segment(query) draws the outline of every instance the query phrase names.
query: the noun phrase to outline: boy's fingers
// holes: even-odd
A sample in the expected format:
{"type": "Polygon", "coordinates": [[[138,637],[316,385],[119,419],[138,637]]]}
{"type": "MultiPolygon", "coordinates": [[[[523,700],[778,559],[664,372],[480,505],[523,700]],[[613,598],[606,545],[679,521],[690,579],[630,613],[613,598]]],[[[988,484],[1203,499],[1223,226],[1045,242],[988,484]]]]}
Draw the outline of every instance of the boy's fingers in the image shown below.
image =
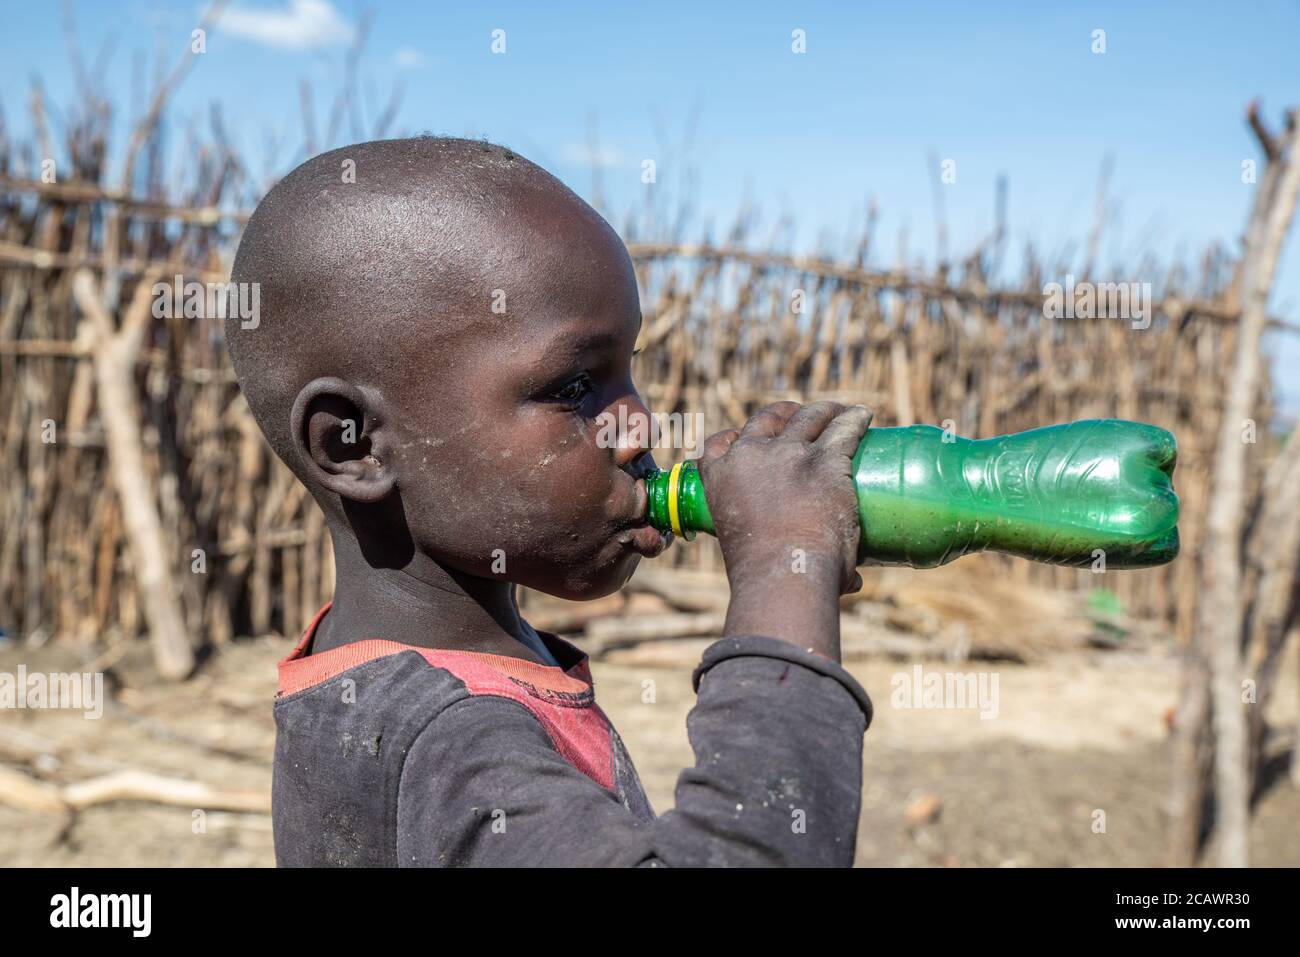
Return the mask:
{"type": "Polygon", "coordinates": [[[820,447],[852,456],[866,433],[875,413],[862,406],[852,406],[834,418],[821,433],[815,444],[820,447]]]}
{"type": "Polygon", "coordinates": [[[735,428],[721,431],[707,437],[702,445],[701,459],[710,460],[720,457],[725,454],[741,433],[735,428]]]}
{"type": "Polygon", "coordinates": [[[786,400],[770,404],[751,416],[739,433],[743,437],[758,436],[771,438],[781,433],[792,416],[800,410],[800,404],[786,400]]]}
{"type": "Polygon", "coordinates": [[[791,417],[782,433],[783,438],[787,436],[799,441],[812,442],[820,436],[834,418],[846,409],[841,403],[825,400],[821,400],[802,407],[791,417]]]}

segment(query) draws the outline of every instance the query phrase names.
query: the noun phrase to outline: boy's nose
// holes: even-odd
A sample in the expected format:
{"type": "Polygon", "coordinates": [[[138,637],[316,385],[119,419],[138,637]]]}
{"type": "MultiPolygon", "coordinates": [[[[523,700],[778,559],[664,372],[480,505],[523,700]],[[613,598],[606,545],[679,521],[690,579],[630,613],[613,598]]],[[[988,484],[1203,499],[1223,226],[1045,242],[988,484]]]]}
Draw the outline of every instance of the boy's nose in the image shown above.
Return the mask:
{"type": "Polygon", "coordinates": [[[643,456],[650,459],[646,453],[653,445],[653,425],[651,413],[637,395],[634,394],[616,405],[612,410],[618,421],[618,440],[616,446],[616,463],[621,468],[626,468],[643,456]]]}

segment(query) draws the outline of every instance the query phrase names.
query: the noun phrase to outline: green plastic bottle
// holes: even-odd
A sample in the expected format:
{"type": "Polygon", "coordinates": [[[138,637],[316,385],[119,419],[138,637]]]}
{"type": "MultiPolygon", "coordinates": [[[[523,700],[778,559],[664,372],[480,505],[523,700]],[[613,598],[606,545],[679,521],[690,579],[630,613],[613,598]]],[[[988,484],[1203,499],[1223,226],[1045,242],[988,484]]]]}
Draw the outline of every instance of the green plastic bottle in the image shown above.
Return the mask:
{"type": "MultiPolygon", "coordinates": [[[[992,550],[1050,564],[1091,567],[1104,556],[1105,569],[1145,567],[1171,562],[1179,552],[1178,499],[1171,484],[1177,446],[1172,433],[1152,425],[1104,418],[1056,425],[985,440],[969,440],[928,425],[869,429],[852,461],[863,535],[857,563],[933,568],[975,551],[992,550]]],[[[690,541],[697,532],[716,534],[696,462],[690,461],[647,475],[648,523],[690,541]]]]}

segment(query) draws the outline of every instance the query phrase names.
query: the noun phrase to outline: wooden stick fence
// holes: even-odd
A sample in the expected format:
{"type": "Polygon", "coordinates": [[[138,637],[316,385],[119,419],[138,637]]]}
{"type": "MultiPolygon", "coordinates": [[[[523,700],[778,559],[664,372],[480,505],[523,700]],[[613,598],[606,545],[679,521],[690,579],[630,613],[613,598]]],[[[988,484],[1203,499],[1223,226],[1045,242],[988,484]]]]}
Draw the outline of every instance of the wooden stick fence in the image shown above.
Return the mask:
{"type": "MultiPolygon", "coordinates": [[[[1130,613],[1170,627],[1192,660],[1182,749],[1183,783],[1204,771],[1211,659],[1223,736],[1237,749],[1218,761],[1221,790],[1241,762],[1242,723],[1223,718],[1238,657],[1271,678],[1282,642],[1293,631],[1300,453],[1269,433],[1274,397],[1260,335],[1294,335],[1300,326],[1263,314],[1271,268],[1211,250],[1193,272],[1144,262],[1102,274],[1090,252],[1079,283],[1148,281],[1154,291],[1141,329],[1125,314],[1086,319],[1047,318],[1045,284],[1066,282],[1067,269],[1028,258],[1015,287],[994,283],[1005,230],[958,262],[932,271],[867,269],[860,253],[843,261],[791,256],[747,242],[739,227],[726,245],[632,242],[645,316],[635,376],[652,408],[663,414],[703,414],[706,432],[731,426],[774,398],[837,398],[874,406],[877,426],[927,421],[978,438],[1082,418],[1120,415],[1170,428],[1181,444],[1175,482],[1183,503],[1183,557],[1170,567],[1107,575],[1007,561],[987,562],[992,574],[1057,588],[1113,590],[1130,613]],[[1228,561],[1235,595],[1213,588],[1217,611],[1204,603],[1202,584],[1228,561]],[[1218,544],[1246,536],[1245,555],[1207,551],[1207,534],[1218,544]],[[1234,429],[1251,432],[1249,446],[1224,456],[1234,429]],[[1232,502],[1209,507],[1226,487],[1232,502]]],[[[165,189],[158,127],[169,92],[188,68],[187,58],[173,68],[132,131],[120,185],[104,183],[110,110],[90,89],[67,129],[70,170],[52,181],[28,175],[54,152],[39,90],[31,97],[36,143],[14,144],[0,127],[0,583],[0,628],[18,639],[114,646],[147,634],[164,675],[187,675],[201,646],[220,646],[243,634],[297,634],[334,589],[331,544],[314,501],[267,448],[233,382],[217,317],[156,317],[145,306],[156,278],[225,282],[235,242],[257,192],[239,158],[217,144],[194,149],[189,187],[165,189]]],[[[1249,238],[1247,254],[1273,256],[1291,216],[1273,213],[1278,196],[1294,205],[1294,118],[1285,136],[1271,137],[1252,113],[1269,165],[1250,230],[1272,222],[1271,238],[1249,238]]],[[[664,560],[675,568],[718,568],[717,546],[705,539],[664,560]]],[[[1257,755],[1263,730],[1250,719],[1250,755],[1257,755]]],[[[1227,787],[1239,823],[1243,791],[1227,787]]],[[[1198,822],[1184,815],[1182,835],[1194,835],[1198,822]]],[[[1186,810],[1196,806],[1200,790],[1182,794],[1186,810]]]]}
{"type": "MultiPolygon", "coordinates": [[[[638,380],[656,412],[704,414],[707,432],[736,423],[761,404],[786,395],[802,400],[831,396],[874,405],[878,424],[951,422],[961,434],[985,436],[1083,417],[1116,415],[1147,420],[1171,429],[1181,439],[1177,484],[1184,503],[1185,559],[1171,567],[1099,578],[1088,572],[1006,563],[1007,573],[1054,586],[1115,588],[1133,613],[1167,619],[1185,639],[1193,624],[1197,552],[1213,436],[1223,394],[1224,352],[1232,345],[1231,305],[1169,297],[1156,305],[1149,329],[1137,330],[1121,319],[1044,320],[1041,292],[976,293],[898,274],[839,273],[786,257],[685,249],[675,258],[664,247],[634,248],[647,304],[638,380]],[[797,290],[803,293],[802,313],[789,307],[797,290]]],[[[149,482],[168,520],[172,560],[193,604],[186,619],[218,637],[262,630],[297,631],[308,608],[326,598],[319,575],[304,581],[300,568],[329,566],[316,508],[263,446],[237,392],[221,346],[219,322],[148,318],[136,364],[142,401],[149,482]],[[185,571],[202,549],[202,574],[185,571]]],[[[0,360],[8,419],[2,451],[16,481],[8,484],[5,547],[0,552],[0,600],[7,626],[22,635],[44,631],[88,636],[137,618],[124,581],[126,543],[116,504],[104,492],[104,430],[90,393],[93,367],[103,359],[69,303],[69,268],[32,269],[14,256],[3,261],[0,360]],[[84,537],[84,524],[113,533],[89,562],[83,546],[58,534],[84,537]]],[[[717,562],[708,545],[678,551],[675,561],[690,565],[717,562]]],[[[1267,387],[1254,408],[1263,443],[1270,413],[1267,387]]],[[[1246,483],[1257,489],[1268,459],[1256,455],[1246,483]]]]}

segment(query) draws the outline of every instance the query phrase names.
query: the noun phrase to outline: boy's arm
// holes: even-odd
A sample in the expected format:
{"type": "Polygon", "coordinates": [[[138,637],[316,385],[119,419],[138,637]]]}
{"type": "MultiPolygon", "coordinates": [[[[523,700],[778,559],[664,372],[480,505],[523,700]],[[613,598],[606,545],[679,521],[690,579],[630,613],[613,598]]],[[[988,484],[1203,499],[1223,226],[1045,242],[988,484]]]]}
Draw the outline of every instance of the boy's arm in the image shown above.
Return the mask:
{"type": "Polygon", "coordinates": [[[745,865],[848,866],[853,860],[860,801],[862,737],[871,715],[871,703],[857,682],[837,663],[772,637],[726,637],[710,647],[696,673],[698,701],[688,718],[688,731],[697,762],[678,777],[675,807],[653,822],[639,822],[615,796],[573,767],[556,750],[542,726],[523,706],[501,697],[473,697],[449,706],[419,735],[408,752],[400,783],[397,812],[399,863],[408,866],[471,865],[741,866],[745,865]]]}
{"type": "Polygon", "coordinates": [[[679,776],[676,807],[653,823],[641,823],[614,796],[568,764],[524,706],[502,699],[473,699],[450,706],[419,737],[408,754],[398,795],[399,861],[410,864],[742,864],[848,865],[853,858],[860,797],[862,736],[870,717],[870,704],[860,687],[839,664],[839,594],[862,585],[854,569],[859,530],[851,461],[872,416],[866,409],[822,401],[805,407],[782,401],[757,412],[742,429],[717,433],[706,440],[699,467],[732,587],[726,638],[711,646],[696,674],[699,699],[687,722],[697,764],[679,776]]]}

